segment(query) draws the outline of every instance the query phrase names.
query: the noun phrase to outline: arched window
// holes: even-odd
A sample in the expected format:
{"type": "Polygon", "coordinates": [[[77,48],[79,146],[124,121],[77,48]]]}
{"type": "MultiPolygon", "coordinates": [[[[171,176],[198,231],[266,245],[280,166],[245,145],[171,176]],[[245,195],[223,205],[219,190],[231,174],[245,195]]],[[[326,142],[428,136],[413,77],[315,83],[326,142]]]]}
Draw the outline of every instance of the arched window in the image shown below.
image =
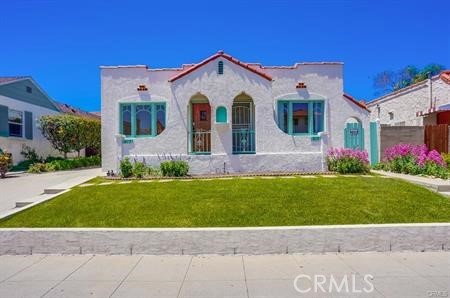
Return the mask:
{"type": "Polygon", "coordinates": [[[219,61],[218,64],[218,74],[221,75],[223,74],[224,70],[224,68],[223,61],[219,61]]]}
{"type": "Polygon", "coordinates": [[[216,123],[227,123],[227,111],[225,107],[221,106],[216,109],[216,123]]]}

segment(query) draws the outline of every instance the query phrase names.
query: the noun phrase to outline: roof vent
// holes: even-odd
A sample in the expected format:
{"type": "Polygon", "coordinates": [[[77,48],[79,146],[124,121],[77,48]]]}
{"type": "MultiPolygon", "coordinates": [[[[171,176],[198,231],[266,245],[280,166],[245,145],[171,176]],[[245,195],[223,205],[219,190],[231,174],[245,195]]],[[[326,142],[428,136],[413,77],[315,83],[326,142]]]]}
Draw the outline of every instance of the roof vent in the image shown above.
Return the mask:
{"type": "Polygon", "coordinates": [[[298,82],[298,84],[296,86],[297,89],[303,89],[307,88],[306,84],[303,82],[298,82]]]}
{"type": "Polygon", "coordinates": [[[138,86],[137,91],[148,91],[148,87],[147,89],[146,85],[139,85],[139,88],[138,86]]]}

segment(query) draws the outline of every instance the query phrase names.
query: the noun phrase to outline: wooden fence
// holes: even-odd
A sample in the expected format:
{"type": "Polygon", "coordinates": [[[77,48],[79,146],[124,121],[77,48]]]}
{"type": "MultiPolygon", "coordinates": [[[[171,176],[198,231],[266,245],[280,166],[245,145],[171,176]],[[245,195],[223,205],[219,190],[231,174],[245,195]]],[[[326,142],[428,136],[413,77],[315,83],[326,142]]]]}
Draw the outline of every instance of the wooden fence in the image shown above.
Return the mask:
{"type": "Polygon", "coordinates": [[[448,153],[448,124],[442,124],[440,125],[426,125],[424,131],[424,142],[429,150],[435,150],[441,153],[448,153]]]}

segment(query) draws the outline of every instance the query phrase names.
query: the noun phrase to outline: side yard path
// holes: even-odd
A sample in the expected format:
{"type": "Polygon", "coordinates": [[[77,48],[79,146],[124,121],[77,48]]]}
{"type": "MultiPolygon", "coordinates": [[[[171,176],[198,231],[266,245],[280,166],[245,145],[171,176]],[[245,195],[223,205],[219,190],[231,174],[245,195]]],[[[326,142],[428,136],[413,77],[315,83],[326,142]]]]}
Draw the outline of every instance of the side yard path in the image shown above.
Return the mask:
{"type": "Polygon", "coordinates": [[[410,175],[398,173],[388,172],[384,171],[372,170],[372,172],[380,175],[384,175],[384,177],[388,177],[401,179],[412,183],[426,187],[432,190],[440,193],[446,196],[450,196],[450,180],[446,180],[438,178],[410,175]]]}
{"type": "Polygon", "coordinates": [[[263,297],[267,298],[292,297],[388,297],[392,298],[405,297],[431,297],[432,293],[445,293],[450,291],[450,252],[419,252],[417,253],[370,253],[348,254],[293,255],[179,256],[152,256],[148,255],[134,256],[78,255],[61,255],[0,256],[0,297],[130,297],[164,297],[168,298],[189,297],[263,297]],[[313,283],[306,278],[298,279],[296,283],[298,289],[305,291],[311,289],[307,294],[299,293],[294,286],[294,280],[299,274],[309,275],[313,281],[315,275],[325,276],[325,284],[315,292],[313,283]],[[339,284],[346,277],[348,281],[348,287],[342,287],[341,293],[329,285],[332,275],[339,284]],[[372,275],[367,279],[373,286],[372,290],[364,279],[365,275],[372,275]],[[351,294],[352,288],[359,292],[351,294]],[[371,292],[365,293],[363,287],[371,292]]]}
{"type": "Polygon", "coordinates": [[[95,178],[55,198],[0,221],[0,227],[230,227],[318,225],[450,222],[450,199],[420,186],[408,183],[402,180],[370,175],[318,175],[311,176],[251,177],[207,179],[169,179],[134,181],[113,181],[102,178],[95,178]]]}

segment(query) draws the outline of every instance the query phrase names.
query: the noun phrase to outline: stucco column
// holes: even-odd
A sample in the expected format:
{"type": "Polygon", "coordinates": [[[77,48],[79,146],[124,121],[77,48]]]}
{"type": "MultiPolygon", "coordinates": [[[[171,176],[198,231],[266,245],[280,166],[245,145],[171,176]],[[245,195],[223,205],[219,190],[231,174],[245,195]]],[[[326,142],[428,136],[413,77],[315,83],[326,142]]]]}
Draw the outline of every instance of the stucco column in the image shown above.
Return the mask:
{"type": "Polygon", "coordinates": [[[116,155],[115,168],[115,172],[118,172],[119,168],[120,161],[122,160],[123,156],[123,143],[125,136],[121,134],[117,134],[115,135],[116,145],[116,155]]]}

